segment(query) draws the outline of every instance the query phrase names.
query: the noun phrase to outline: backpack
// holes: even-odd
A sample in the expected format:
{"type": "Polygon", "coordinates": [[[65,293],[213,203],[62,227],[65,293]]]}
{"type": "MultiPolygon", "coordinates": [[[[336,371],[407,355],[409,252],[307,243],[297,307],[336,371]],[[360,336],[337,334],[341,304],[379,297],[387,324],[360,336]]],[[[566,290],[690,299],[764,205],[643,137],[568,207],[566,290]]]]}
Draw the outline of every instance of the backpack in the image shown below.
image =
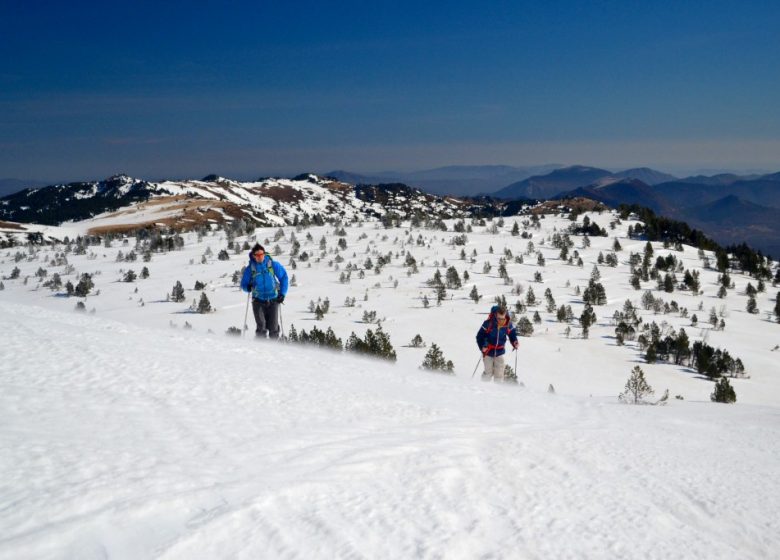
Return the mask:
{"type": "MultiPolygon", "coordinates": [[[[271,256],[267,255],[267,273],[273,280],[273,297],[266,297],[271,293],[266,291],[260,292],[258,288],[260,288],[257,278],[259,276],[264,276],[266,272],[258,272],[256,262],[251,263],[252,285],[252,294],[254,298],[262,301],[266,301],[276,299],[279,293],[279,282],[273,269],[273,260],[271,256]]],[[[262,283],[262,288],[266,288],[266,284],[263,278],[262,283]]]]}

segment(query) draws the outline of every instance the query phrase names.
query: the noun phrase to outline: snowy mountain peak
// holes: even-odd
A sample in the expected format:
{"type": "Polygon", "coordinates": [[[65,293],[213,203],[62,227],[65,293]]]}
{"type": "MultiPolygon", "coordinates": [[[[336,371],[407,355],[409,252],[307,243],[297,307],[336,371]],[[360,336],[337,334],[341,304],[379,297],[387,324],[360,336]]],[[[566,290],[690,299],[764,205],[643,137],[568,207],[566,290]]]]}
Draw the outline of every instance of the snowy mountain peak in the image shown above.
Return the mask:
{"type": "Polygon", "coordinates": [[[121,174],[116,174],[109,177],[101,181],[105,183],[119,184],[132,183],[139,182],[139,180],[133,178],[123,173],[119,173],[121,174]]]}
{"type": "MultiPolygon", "coordinates": [[[[178,229],[189,229],[203,223],[217,223],[245,218],[261,225],[282,225],[315,220],[337,219],[349,221],[380,217],[390,212],[402,218],[418,215],[428,217],[450,217],[467,216],[475,205],[458,199],[426,194],[418,189],[399,184],[357,187],[307,172],[292,178],[270,178],[245,183],[213,175],[196,180],[149,182],[118,174],[103,181],[42,188],[35,191],[6,197],[0,207],[0,218],[7,221],[55,225],[66,221],[87,223],[90,230],[105,232],[108,227],[124,232],[159,223],[178,229]]],[[[489,214],[498,213],[500,204],[485,202],[476,205],[489,214]]]]}

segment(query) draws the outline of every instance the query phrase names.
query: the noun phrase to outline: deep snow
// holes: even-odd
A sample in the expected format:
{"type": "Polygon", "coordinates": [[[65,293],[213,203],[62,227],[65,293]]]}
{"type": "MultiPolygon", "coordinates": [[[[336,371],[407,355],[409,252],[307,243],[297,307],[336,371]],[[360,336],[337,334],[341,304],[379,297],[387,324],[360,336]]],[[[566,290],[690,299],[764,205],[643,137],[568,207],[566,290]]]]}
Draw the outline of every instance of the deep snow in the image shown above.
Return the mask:
{"type": "Polygon", "coordinates": [[[678,402],[663,407],[617,405],[614,400],[549,395],[542,391],[474,382],[315,350],[179,331],[157,332],[101,318],[1,302],[0,321],[4,337],[0,375],[1,445],[0,556],[8,558],[729,558],[770,558],[780,546],[777,407],[678,402]]]}

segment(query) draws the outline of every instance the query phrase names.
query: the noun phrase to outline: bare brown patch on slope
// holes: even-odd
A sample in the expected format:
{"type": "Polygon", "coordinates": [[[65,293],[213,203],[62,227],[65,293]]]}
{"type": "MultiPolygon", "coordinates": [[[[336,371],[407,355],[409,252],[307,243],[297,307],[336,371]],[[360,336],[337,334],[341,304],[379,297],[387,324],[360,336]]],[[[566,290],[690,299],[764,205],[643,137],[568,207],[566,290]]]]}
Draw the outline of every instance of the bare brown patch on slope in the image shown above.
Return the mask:
{"type": "Polygon", "coordinates": [[[304,195],[297,189],[291,186],[275,185],[262,187],[262,194],[271,198],[278,202],[297,202],[304,199],[304,195]]]}
{"type": "Polygon", "coordinates": [[[545,201],[530,211],[534,214],[557,214],[563,211],[574,210],[580,212],[605,211],[609,209],[607,206],[600,202],[588,198],[580,197],[569,199],[565,199],[557,201],[545,201]]]}
{"type": "Polygon", "coordinates": [[[90,235],[103,235],[111,233],[120,234],[129,233],[138,229],[163,226],[182,231],[190,230],[199,226],[216,222],[221,223],[228,221],[226,215],[232,218],[241,218],[247,215],[234,203],[222,200],[213,200],[195,199],[184,196],[158,198],[138,205],[132,209],[119,211],[108,216],[121,216],[130,218],[133,214],[154,207],[159,207],[159,212],[179,212],[174,216],[168,216],[156,218],[152,215],[145,220],[120,224],[97,226],[88,230],[90,235]]]}
{"type": "Polygon", "coordinates": [[[24,227],[20,224],[16,223],[0,221],[0,229],[10,229],[14,230],[27,231],[25,227],[24,227]]]}

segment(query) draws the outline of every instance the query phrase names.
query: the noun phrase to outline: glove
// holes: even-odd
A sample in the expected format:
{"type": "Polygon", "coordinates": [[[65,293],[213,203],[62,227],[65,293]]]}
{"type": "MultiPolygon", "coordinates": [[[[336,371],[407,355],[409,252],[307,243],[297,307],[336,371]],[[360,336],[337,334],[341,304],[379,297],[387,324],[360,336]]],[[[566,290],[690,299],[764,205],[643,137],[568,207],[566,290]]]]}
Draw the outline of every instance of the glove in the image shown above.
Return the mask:
{"type": "Polygon", "coordinates": [[[483,357],[487,355],[489,351],[487,347],[485,347],[481,349],[481,350],[483,357]]]}
{"type": "Polygon", "coordinates": [[[285,295],[283,294],[279,294],[277,298],[277,302],[279,303],[283,303],[285,299],[285,295]]]}
{"type": "Polygon", "coordinates": [[[519,346],[519,343],[520,342],[516,341],[511,344],[516,351],[519,346]]]}

